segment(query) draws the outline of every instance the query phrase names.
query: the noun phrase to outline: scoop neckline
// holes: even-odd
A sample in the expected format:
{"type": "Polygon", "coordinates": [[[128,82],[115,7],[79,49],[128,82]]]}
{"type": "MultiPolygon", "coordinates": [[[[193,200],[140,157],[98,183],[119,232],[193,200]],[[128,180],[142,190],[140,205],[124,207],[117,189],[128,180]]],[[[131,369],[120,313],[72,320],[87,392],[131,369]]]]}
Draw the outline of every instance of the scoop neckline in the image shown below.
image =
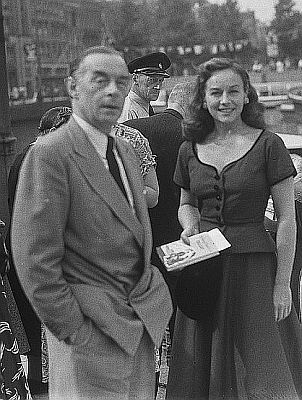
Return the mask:
{"type": "Polygon", "coordinates": [[[263,129],[258,136],[251,146],[243,155],[236,159],[224,165],[222,169],[219,172],[218,168],[215,165],[204,162],[199,159],[195,146],[196,142],[192,142],[192,146],[193,152],[198,162],[202,164],[212,168],[215,169],[217,175],[220,176],[224,171],[227,168],[233,164],[234,164],[246,157],[254,148],[259,141],[262,136],[266,130],[264,129],[263,129]]]}

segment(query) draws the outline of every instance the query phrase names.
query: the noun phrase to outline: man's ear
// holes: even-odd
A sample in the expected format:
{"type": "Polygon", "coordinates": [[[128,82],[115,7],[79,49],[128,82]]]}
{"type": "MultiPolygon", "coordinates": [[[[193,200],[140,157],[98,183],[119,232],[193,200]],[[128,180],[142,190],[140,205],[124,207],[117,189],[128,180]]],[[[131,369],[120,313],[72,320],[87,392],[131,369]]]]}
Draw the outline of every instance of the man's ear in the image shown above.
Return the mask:
{"type": "Polygon", "coordinates": [[[139,76],[139,75],[134,73],[132,76],[132,79],[134,84],[138,84],[139,76]]]}
{"type": "Polygon", "coordinates": [[[69,77],[65,79],[65,83],[68,93],[71,98],[78,98],[78,94],[77,87],[76,79],[74,77],[70,76],[69,77]]]}

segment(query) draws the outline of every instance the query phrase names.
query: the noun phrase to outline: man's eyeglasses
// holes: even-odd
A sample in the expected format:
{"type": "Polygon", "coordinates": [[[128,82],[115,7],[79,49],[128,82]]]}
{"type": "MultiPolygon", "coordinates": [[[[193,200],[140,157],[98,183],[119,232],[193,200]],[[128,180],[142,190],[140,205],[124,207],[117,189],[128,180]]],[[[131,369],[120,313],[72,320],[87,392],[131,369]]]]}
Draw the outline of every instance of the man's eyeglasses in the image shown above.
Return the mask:
{"type": "Polygon", "coordinates": [[[141,73],[143,75],[147,77],[147,84],[151,86],[154,86],[162,84],[164,80],[164,77],[162,76],[155,76],[157,75],[151,76],[147,74],[141,73]]]}

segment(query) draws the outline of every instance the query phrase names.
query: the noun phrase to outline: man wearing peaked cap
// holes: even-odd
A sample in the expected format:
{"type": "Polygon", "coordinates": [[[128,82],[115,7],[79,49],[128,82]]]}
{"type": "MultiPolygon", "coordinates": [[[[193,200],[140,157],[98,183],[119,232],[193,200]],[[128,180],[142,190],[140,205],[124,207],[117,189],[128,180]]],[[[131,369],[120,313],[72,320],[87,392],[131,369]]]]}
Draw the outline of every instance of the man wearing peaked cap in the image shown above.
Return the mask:
{"type": "Polygon", "coordinates": [[[127,120],[145,117],[155,114],[149,102],[157,100],[164,78],[168,78],[169,74],[165,71],[171,66],[171,61],[165,53],[160,52],[156,52],[134,59],[128,63],[128,69],[132,76],[133,82],[129,93],[125,100],[123,110],[118,122],[122,123],[127,120]]]}
{"type": "Polygon", "coordinates": [[[169,77],[169,74],[165,71],[170,67],[171,63],[170,60],[166,54],[161,52],[156,52],[158,53],[153,53],[137,58],[133,60],[128,63],[128,69],[130,73],[145,73],[149,75],[160,75],[165,77],[169,77]]]}

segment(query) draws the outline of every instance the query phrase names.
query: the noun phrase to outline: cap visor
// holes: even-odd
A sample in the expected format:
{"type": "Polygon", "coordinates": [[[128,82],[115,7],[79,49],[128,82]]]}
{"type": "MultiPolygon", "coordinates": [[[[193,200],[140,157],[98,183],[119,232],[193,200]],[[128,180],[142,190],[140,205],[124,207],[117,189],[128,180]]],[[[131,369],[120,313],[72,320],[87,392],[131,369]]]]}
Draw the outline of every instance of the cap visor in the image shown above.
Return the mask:
{"type": "Polygon", "coordinates": [[[165,71],[151,71],[149,72],[145,72],[143,73],[147,75],[154,76],[152,75],[162,76],[166,78],[168,78],[171,76],[165,71]]]}

